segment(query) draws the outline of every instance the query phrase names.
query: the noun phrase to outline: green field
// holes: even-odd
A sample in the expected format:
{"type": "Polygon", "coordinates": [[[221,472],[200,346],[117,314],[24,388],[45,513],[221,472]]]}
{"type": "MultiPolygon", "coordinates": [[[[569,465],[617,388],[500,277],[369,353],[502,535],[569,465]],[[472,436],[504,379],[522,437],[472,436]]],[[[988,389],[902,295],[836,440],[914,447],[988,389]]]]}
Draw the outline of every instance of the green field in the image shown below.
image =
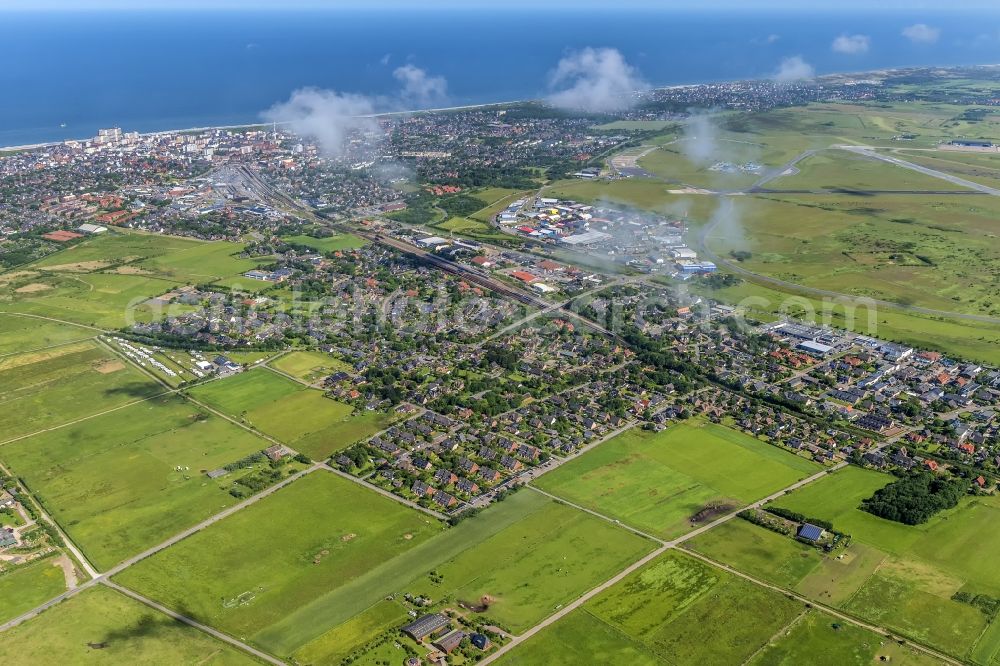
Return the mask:
{"type": "Polygon", "coordinates": [[[0,455],[97,567],[104,569],[163,540],[237,502],[215,482],[207,479],[204,472],[236,461],[269,445],[266,441],[175,396],[145,402],[3,446],[0,455]]]}
{"type": "Polygon", "coordinates": [[[65,591],[65,578],[62,569],[56,565],[54,558],[48,558],[37,562],[19,567],[6,573],[0,574],[0,622],[4,622],[32,609],[65,591]]]}
{"type": "Polygon", "coordinates": [[[471,547],[456,557],[434,567],[444,582],[435,585],[428,577],[411,583],[416,590],[430,590],[433,598],[441,597],[476,605],[486,595],[493,599],[485,614],[520,634],[557,609],[653,549],[653,543],[590,515],[546,499],[540,508],[505,530],[471,547]],[[560,527],[554,535],[551,529],[552,524],[560,527]]]}
{"type": "Polygon", "coordinates": [[[108,329],[122,327],[135,322],[148,321],[161,314],[145,302],[180,285],[175,281],[147,275],[100,272],[48,271],[24,271],[22,276],[9,283],[5,289],[0,290],[0,311],[17,312],[42,316],[108,329]]]}
{"type": "MultiPolygon", "coordinates": [[[[302,607],[440,532],[442,526],[432,519],[329,472],[317,471],[295,482],[262,501],[223,520],[121,573],[119,582],[226,631],[256,642],[261,633],[302,607]]],[[[306,620],[321,633],[331,625],[325,616],[315,615],[306,620]]]]}
{"type": "Polygon", "coordinates": [[[0,356],[58,345],[94,337],[98,332],[86,328],[27,317],[4,314],[0,314],[0,356]]]}
{"type": "Polygon", "coordinates": [[[516,632],[523,631],[651,550],[654,544],[606,522],[553,501],[540,494],[524,490],[497,505],[366,573],[362,578],[306,606],[260,637],[262,643],[273,646],[278,654],[285,654],[302,645],[295,655],[300,661],[342,653],[344,636],[358,633],[356,627],[384,614],[372,609],[384,597],[406,593],[425,595],[449,607],[479,605],[487,595],[490,600],[483,617],[503,624],[516,632]],[[334,627],[323,634],[304,631],[300,625],[315,617],[328,617],[334,627]],[[550,527],[558,523],[560,530],[554,536],[550,527]]]}
{"type": "Polygon", "coordinates": [[[162,388],[97,343],[86,341],[49,349],[0,358],[0,442],[9,439],[63,424],[161,393],[162,388]]]}
{"type": "Polygon", "coordinates": [[[321,459],[385,428],[391,421],[391,416],[378,412],[354,412],[354,407],[325,397],[321,391],[308,388],[288,378],[264,368],[258,368],[226,379],[197,386],[190,391],[191,396],[275,438],[315,459],[321,459]]]}
{"type": "Polygon", "coordinates": [[[742,663],[805,610],[802,605],[779,594],[729,574],[672,550],[656,559],[535,636],[500,660],[503,665],[542,664],[594,663],[584,657],[589,654],[600,656],[601,663],[734,664],[742,663]]]}
{"type": "Polygon", "coordinates": [[[4,632],[0,645],[0,660],[7,663],[61,666],[67,664],[141,664],[169,666],[175,664],[237,665],[258,663],[255,659],[195,629],[157,612],[103,585],[82,592],[44,612],[40,616],[4,632]]]}
{"type": "Polygon", "coordinates": [[[676,536],[692,529],[691,517],[712,501],[725,501],[734,508],[761,498],[821,469],[818,465],[731,429],[699,421],[678,424],[656,434],[636,429],[626,432],[543,476],[536,483],[540,488],[664,538],[676,536]]]}
{"type": "Polygon", "coordinates": [[[780,177],[767,183],[767,189],[840,190],[838,189],[865,191],[870,190],[902,190],[963,191],[967,188],[909,169],[845,150],[832,149],[818,152],[798,162],[796,166],[797,173],[780,177]]]}
{"type": "Polygon", "coordinates": [[[304,381],[313,382],[337,371],[350,370],[350,366],[330,354],[314,351],[294,351],[280,357],[269,363],[271,367],[304,381]]]}
{"type": "Polygon", "coordinates": [[[907,646],[901,646],[875,633],[816,611],[810,611],[772,641],[748,662],[752,666],[796,666],[807,663],[816,666],[865,666],[883,661],[908,666],[930,666],[940,662],[907,646]]]}
{"type": "Polygon", "coordinates": [[[359,237],[349,234],[340,234],[322,238],[316,238],[304,235],[282,237],[283,241],[307,246],[317,251],[325,253],[341,250],[346,250],[355,249],[363,246],[368,242],[359,237]]]}
{"type": "Polygon", "coordinates": [[[996,282],[990,270],[1000,259],[996,238],[1000,205],[994,197],[941,195],[884,195],[873,197],[854,197],[842,195],[780,195],[732,198],[732,212],[738,222],[720,225],[707,239],[711,249],[721,256],[733,251],[749,251],[751,256],[739,263],[743,269],[803,286],[893,302],[902,306],[915,305],[950,312],[962,312],[1000,316],[996,282]]]}
{"type": "MultiPolygon", "coordinates": [[[[840,568],[830,561],[799,583],[798,590],[844,608],[868,620],[888,627],[959,657],[972,658],[984,664],[1000,656],[997,623],[976,608],[952,599],[958,591],[1000,597],[1000,573],[981,554],[1000,547],[1000,535],[990,527],[1000,520],[1000,501],[993,497],[965,498],[957,508],[942,512],[923,525],[909,526],[878,518],[858,509],[861,501],[892,480],[892,476],[850,466],[778,500],[775,504],[815,517],[831,521],[837,529],[852,535],[855,544],[850,547],[857,559],[840,568]]],[[[775,559],[780,562],[785,556],[778,553],[775,559]]]]}

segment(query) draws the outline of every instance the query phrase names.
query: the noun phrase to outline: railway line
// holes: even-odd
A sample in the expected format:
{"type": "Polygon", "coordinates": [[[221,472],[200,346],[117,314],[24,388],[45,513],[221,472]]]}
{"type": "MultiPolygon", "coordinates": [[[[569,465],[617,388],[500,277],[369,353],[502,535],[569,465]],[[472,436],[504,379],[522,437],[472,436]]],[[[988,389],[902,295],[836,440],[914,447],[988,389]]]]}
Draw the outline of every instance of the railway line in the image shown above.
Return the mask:
{"type": "MultiPolygon", "coordinates": [[[[387,246],[404,253],[444,272],[457,276],[470,283],[480,286],[500,295],[525,305],[543,310],[552,310],[552,303],[538,297],[531,293],[499,280],[474,268],[441,257],[405,241],[380,233],[368,231],[345,225],[320,212],[312,210],[266,182],[250,167],[243,165],[238,168],[259,196],[282,208],[303,217],[322,220],[326,224],[342,232],[359,236],[371,242],[387,246]]],[[[603,335],[618,339],[618,334],[567,308],[568,302],[556,309],[561,315],[574,320],[603,335]]]]}

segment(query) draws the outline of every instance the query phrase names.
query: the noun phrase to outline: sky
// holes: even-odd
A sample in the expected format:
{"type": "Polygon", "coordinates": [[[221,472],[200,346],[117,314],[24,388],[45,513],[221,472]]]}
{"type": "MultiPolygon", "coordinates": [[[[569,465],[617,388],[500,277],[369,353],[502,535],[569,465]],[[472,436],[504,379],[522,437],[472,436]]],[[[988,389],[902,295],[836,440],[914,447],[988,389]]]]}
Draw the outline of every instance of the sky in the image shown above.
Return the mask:
{"type": "MultiPolygon", "coordinates": [[[[29,11],[146,10],[216,10],[223,9],[246,10],[345,9],[355,8],[372,9],[380,7],[390,8],[469,9],[477,7],[488,9],[509,7],[560,8],[575,10],[583,8],[608,8],[607,0],[0,0],[0,10],[29,11]]],[[[619,0],[614,3],[614,10],[631,7],[638,8],[673,10],[740,9],[783,10],[803,12],[826,11],[869,11],[941,9],[940,0],[803,0],[619,0]]],[[[997,9],[997,0],[950,0],[948,7],[955,10],[997,9]]]]}

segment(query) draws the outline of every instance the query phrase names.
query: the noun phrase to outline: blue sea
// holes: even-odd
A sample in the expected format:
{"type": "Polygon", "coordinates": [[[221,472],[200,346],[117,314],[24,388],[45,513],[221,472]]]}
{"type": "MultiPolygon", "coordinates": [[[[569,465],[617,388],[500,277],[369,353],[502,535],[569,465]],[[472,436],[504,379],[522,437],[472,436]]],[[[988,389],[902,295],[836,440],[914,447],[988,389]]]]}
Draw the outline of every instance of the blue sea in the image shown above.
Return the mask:
{"type": "Polygon", "coordinates": [[[392,96],[399,87],[391,72],[407,62],[448,80],[448,102],[455,105],[538,98],[546,93],[549,74],[564,54],[588,46],[617,48],[648,83],[660,86],[769,76],[784,57],[801,56],[819,73],[848,72],[897,66],[1000,63],[1000,13],[915,11],[830,13],[589,9],[583,12],[519,9],[442,10],[217,11],[0,12],[0,147],[91,136],[101,127],[118,125],[127,130],[148,131],[260,121],[260,113],[304,85],[374,96],[392,96]],[[867,52],[841,53],[830,48],[836,36],[858,34],[870,37],[867,52]],[[941,31],[937,41],[913,43],[901,34],[904,26],[923,23],[941,31]]]}

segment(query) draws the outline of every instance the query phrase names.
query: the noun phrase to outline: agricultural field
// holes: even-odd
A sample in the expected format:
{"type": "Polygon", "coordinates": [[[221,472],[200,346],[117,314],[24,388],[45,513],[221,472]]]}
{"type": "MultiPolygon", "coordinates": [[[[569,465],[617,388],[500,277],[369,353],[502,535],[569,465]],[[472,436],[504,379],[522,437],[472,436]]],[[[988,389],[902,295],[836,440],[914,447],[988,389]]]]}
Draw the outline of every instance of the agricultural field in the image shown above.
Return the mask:
{"type": "MultiPolygon", "coordinates": [[[[782,498],[774,504],[814,517],[831,521],[836,529],[852,535],[853,541],[847,552],[855,551],[856,561],[840,568],[829,562],[798,583],[797,590],[839,606],[859,616],[959,657],[986,664],[1000,657],[1000,629],[994,616],[954,597],[958,593],[1000,598],[1000,576],[981,554],[1000,547],[1000,538],[990,526],[1000,519],[1000,501],[992,497],[967,497],[956,508],[940,513],[923,525],[909,526],[884,520],[859,510],[860,502],[893,479],[887,475],[850,466],[782,498]]],[[[777,562],[788,559],[779,552],[777,562]]]]}
{"type": "Polygon", "coordinates": [[[425,577],[411,583],[415,591],[429,590],[432,598],[454,599],[459,605],[486,606],[482,613],[517,633],[522,633],[561,606],[640,558],[654,548],[654,543],[576,509],[546,499],[540,507],[528,516],[488,539],[474,545],[456,557],[434,567],[435,578],[425,577]],[[559,530],[553,534],[551,525],[559,525],[559,530]]]}
{"type": "Polygon", "coordinates": [[[628,524],[664,538],[678,536],[698,526],[691,518],[711,504],[719,505],[714,514],[728,511],[763,497],[821,469],[818,465],[731,429],[701,421],[693,421],[675,425],[659,433],[633,429],[595,448],[541,477],[536,483],[542,489],[591,509],[619,519],[628,524]]]}
{"type": "Polygon", "coordinates": [[[873,663],[884,662],[909,666],[931,666],[940,662],[908,646],[900,645],[866,629],[838,620],[821,612],[809,611],[776,637],[747,663],[751,666],[795,666],[806,663],[817,666],[867,666],[873,663]]]}
{"type": "Polygon", "coordinates": [[[47,558],[34,563],[18,567],[0,575],[0,622],[4,622],[32,609],[65,591],[65,579],[63,571],[56,563],[55,558],[47,558]]]}
{"type": "MultiPolygon", "coordinates": [[[[321,470],[310,474],[249,507],[122,572],[117,581],[239,637],[256,642],[261,633],[304,606],[437,534],[443,527],[437,521],[334,474],[321,470]]],[[[307,621],[321,633],[329,627],[327,618],[313,614],[307,621]]]]}
{"type": "Polygon", "coordinates": [[[259,368],[225,379],[197,386],[190,390],[191,396],[267,434],[315,459],[325,458],[338,451],[385,428],[391,420],[391,416],[375,412],[354,413],[354,407],[325,397],[322,391],[308,388],[288,378],[264,368],[259,368]]]}
{"type": "Polygon", "coordinates": [[[527,641],[498,662],[507,666],[526,664],[573,664],[592,661],[594,655],[600,655],[600,663],[675,664],[738,664],[752,656],[776,634],[806,611],[802,605],[781,595],[675,551],[671,551],[654,560],[527,641]]]}
{"type": "Polygon", "coordinates": [[[7,463],[97,567],[104,569],[157,543],[238,501],[219,486],[228,479],[207,480],[205,472],[237,461],[270,445],[270,443],[175,396],[147,401],[0,447],[0,459],[7,463]]]}
{"type": "Polygon", "coordinates": [[[0,313],[0,356],[74,342],[94,337],[98,332],[82,327],[28,317],[0,313]]]}
{"type": "Polygon", "coordinates": [[[135,322],[151,321],[162,313],[146,301],[180,286],[178,282],[148,275],[131,273],[58,271],[48,270],[20,270],[20,276],[0,289],[0,311],[17,312],[53,318],[107,329],[120,328],[135,322]]]}
{"type": "Polygon", "coordinates": [[[86,341],[0,358],[0,442],[60,425],[163,392],[162,388],[96,342],[86,341]]]}
{"type": "Polygon", "coordinates": [[[292,351],[268,363],[270,367],[307,382],[315,382],[330,374],[339,371],[350,370],[350,366],[331,355],[323,352],[311,351],[292,351]]]}
{"type": "MultiPolygon", "coordinates": [[[[466,615],[480,615],[520,633],[651,550],[655,544],[597,518],[555,502],[538,493],[522,490],[503,502],[381,565],[357,580],[305,606],[260,637],[262,642],[273,646],[279,655],[294,651],[299,661],[342,653],[346,636],[357,634],[356,627],[383,617],[389,610],[377,610],[381,599],[406,593],[428,596],[437,603],[465,610],[466,615]],[[327,617],[334,626],[324,633],[306,632],[301,625],[313,617],[327,617]],[[556,535],[549,529],[554,523],[562,526],[556,535]]],[[[354,644],[363,642],[364,635],[357,635],[354,644]]]]}
{"type": "Polygon", "coordinates": [[[368,242],[359,237],[349,234],[339,234],[321,238],[304,235],[282,237],[285,242],[308,246],[316,251],[326,253],[341,250],[348,250],[358,248],[363,246],[368,242]]]}
{"type": "Polygon", "coordinates": [[[244,249],[245,245],[220,241],[202,242],[190,247],[177,250],[139,262],[136,266],[159,277],[187,284],[203,284],[238,275],[255,268],[268,259],[264,258],[242,258],[238,256],[244,249]]]}
{"type": "Polygon", "coordinates": [[[0,660],[10,664],[18,663],[59,666],[65,664],[117,664],[122,663],[160,665],[166,666],[179,663],[195,663],[216,666],[254,664],[259,662],[232,647],[104,586],[99,586],[87,590],[47,610],[37,617],[4,632],[4,640],[0,642],[0,660]]]}

